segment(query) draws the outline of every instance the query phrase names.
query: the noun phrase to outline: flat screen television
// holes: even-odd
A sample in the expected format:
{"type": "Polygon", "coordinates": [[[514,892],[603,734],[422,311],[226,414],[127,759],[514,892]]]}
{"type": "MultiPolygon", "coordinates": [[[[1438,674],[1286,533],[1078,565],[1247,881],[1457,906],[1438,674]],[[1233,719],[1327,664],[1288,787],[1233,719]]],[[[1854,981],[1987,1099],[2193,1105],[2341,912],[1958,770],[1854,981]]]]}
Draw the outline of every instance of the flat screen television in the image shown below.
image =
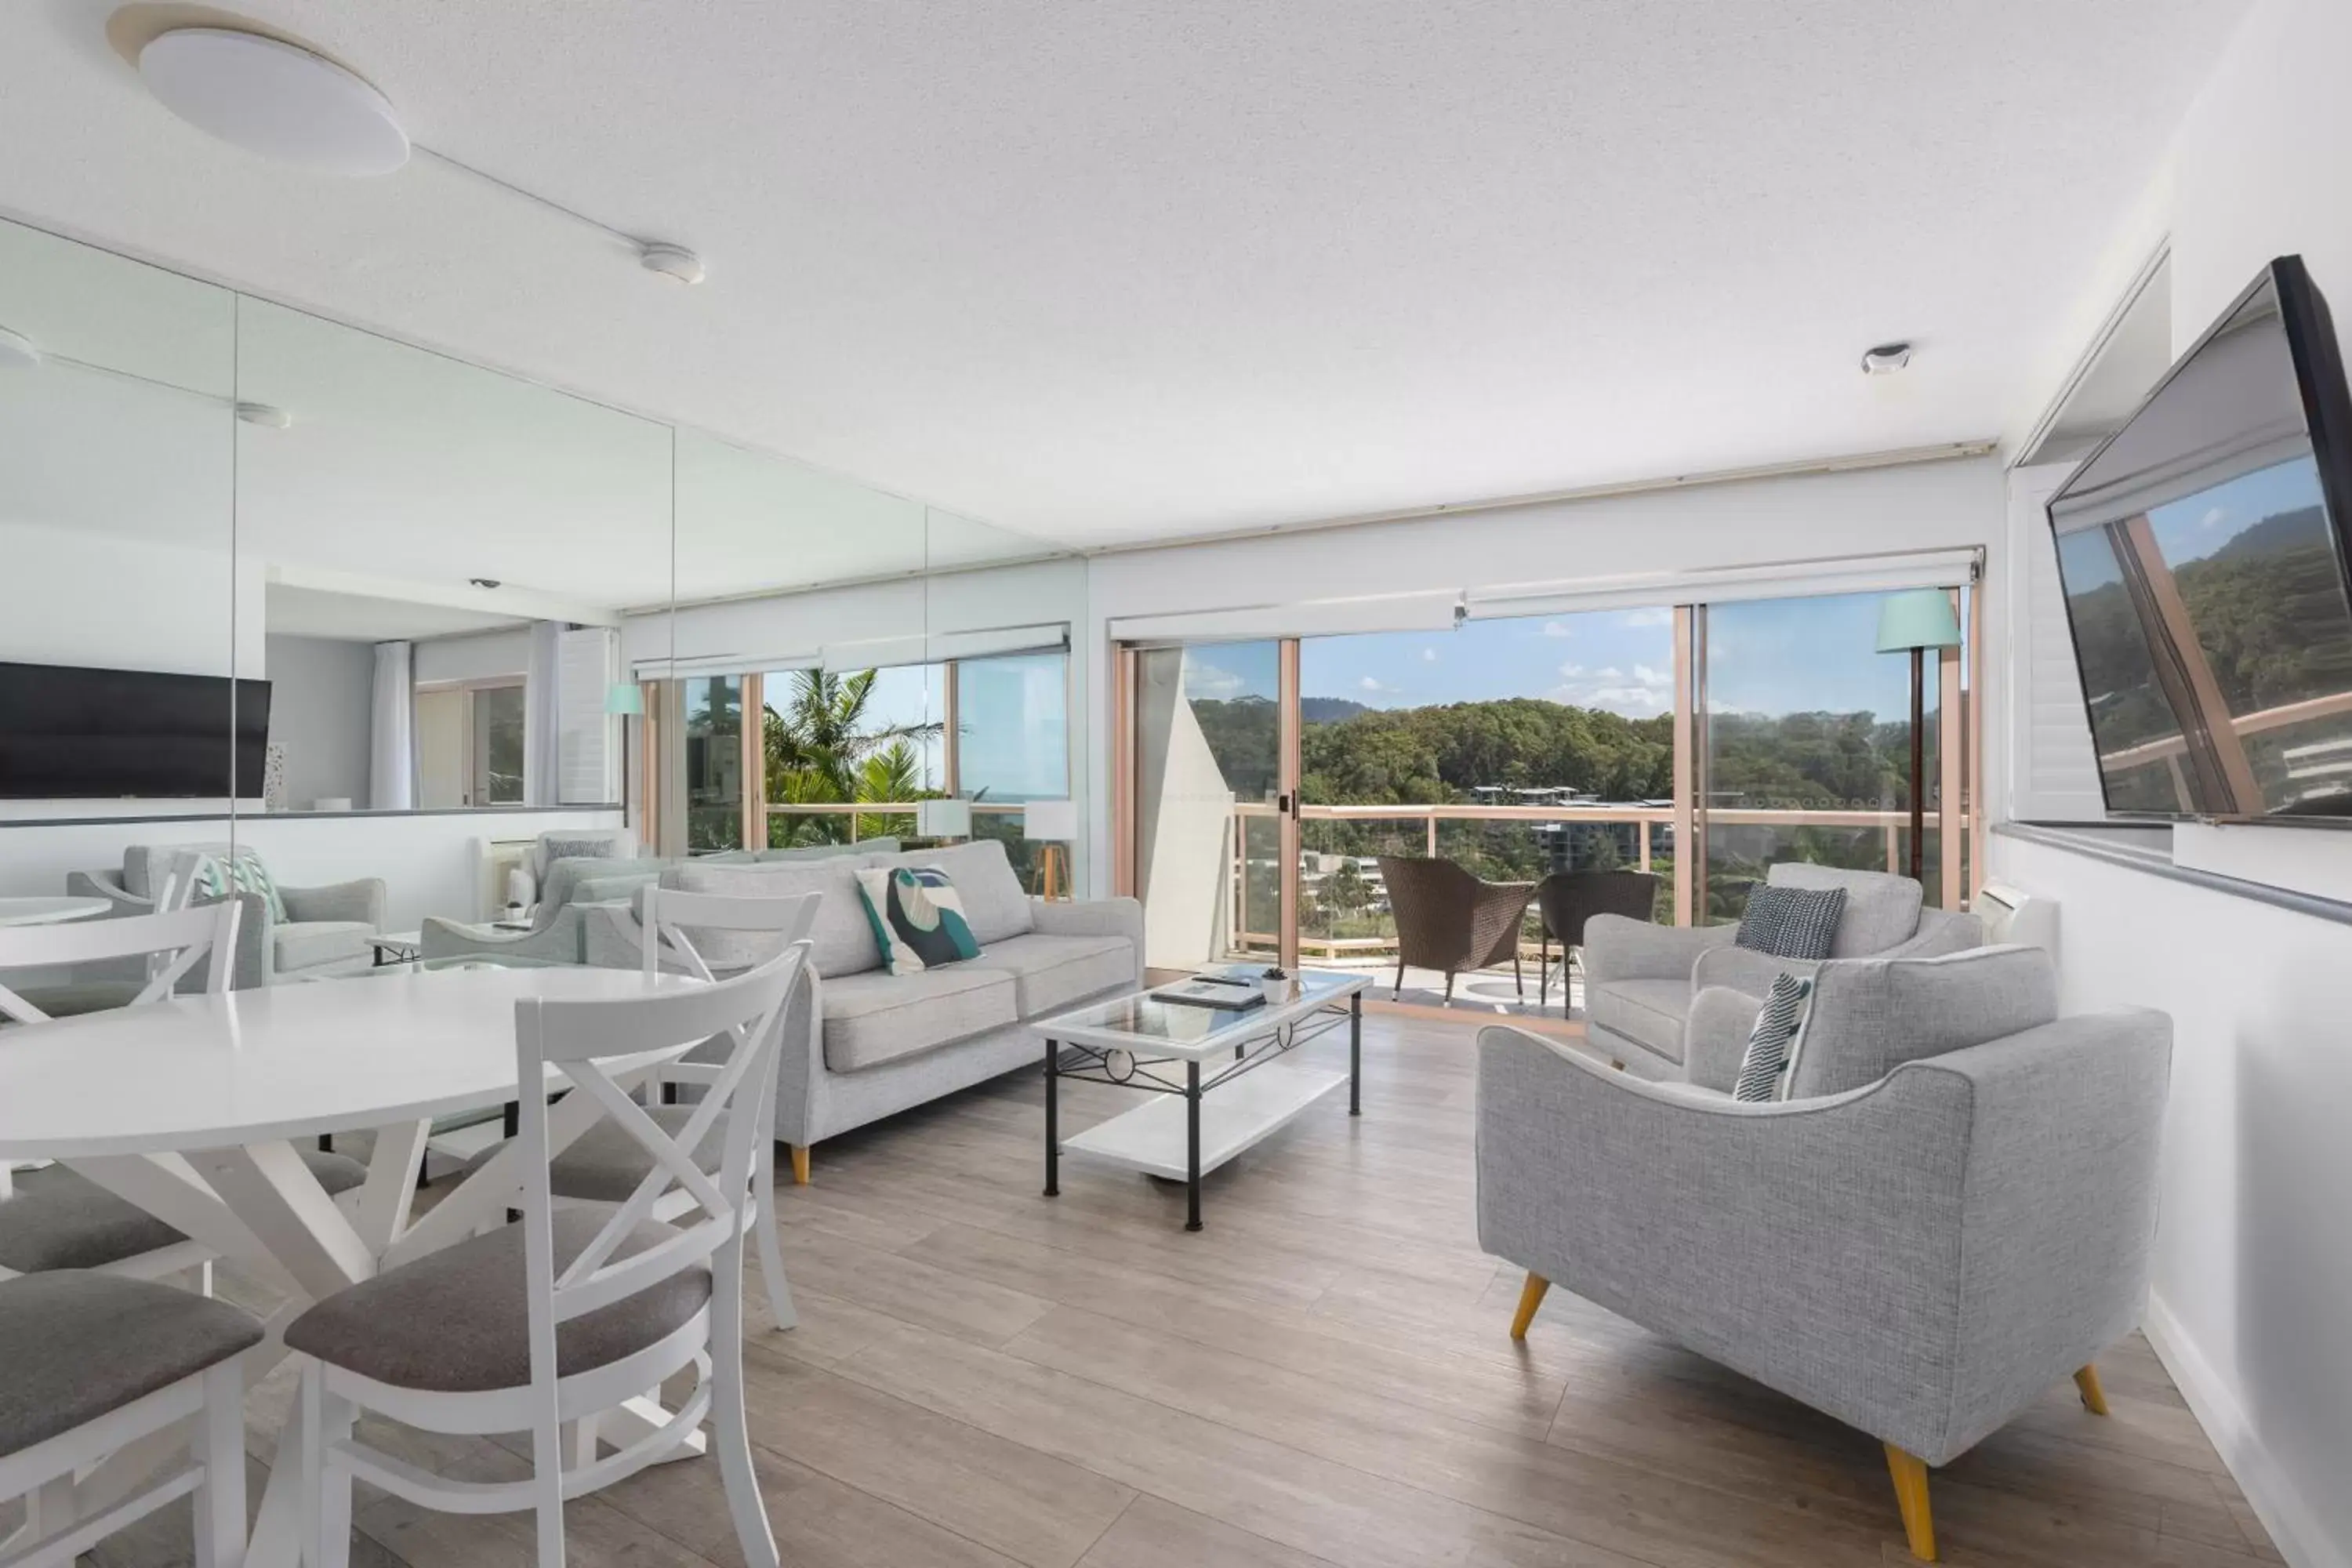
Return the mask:
{"type": "Polygon", "coordinates": [[[0,797],[25,799],[223,798],[261,792],[266,757],[270,688],[266,680],[0,662],[0,797]]]}
{"type": "Polygon", "coordinates": [[[2298,257],[2276,259],[2158,385],[2126,425],[2084,460],[2050,500],[2048,512],[2106,807],[2112,816],[2251,821],[2352,819],[2352,417],[2342,358],[2327,306],[2298,257]]]}

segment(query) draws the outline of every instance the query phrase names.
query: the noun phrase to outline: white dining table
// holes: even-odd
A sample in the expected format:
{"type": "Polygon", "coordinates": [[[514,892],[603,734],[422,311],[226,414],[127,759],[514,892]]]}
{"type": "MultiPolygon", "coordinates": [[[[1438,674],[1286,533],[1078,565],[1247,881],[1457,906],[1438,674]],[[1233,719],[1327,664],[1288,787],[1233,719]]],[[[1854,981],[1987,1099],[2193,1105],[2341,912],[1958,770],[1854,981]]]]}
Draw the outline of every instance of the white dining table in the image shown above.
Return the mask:
{"type": "MultiPolygon", "coordinates": [[[[283,1329],[310,1303],[395,1264],[465,1238],[504,1207],[522,1175],[513,1143],[414,1221],[412,1202],[432,1121],[519,1099],[514,1008],[523,999],[621,999],[697,983],[631,969],[541,966],[411,971],[198,995],[10,1028],[0,1035],[0,1159],[52,1157],[269,1280],[288,1297],[247,1362],[248,1386],[284,1359],[283,1329]],[[296,1153],[296,1141],[363,1129],[377,1135],[363,1185],[331,1197],[296,1153]]],[[[299,1405],[283,1426],[247,1559],[253,1568],[296,1568],[300,1557],[299,1405]]],[[[185,1440],[168,1433],[119,1454],[78,1489],[80,1512],[107,1506],[185,1440]]],[[[569,1095],[550,1109],[550,1142],[561,1148],[601,1114],[588,1095],[569,1095]]],[[[604,1436],[624,1444],[667,1416],[651,1394],[604,1418],[604,1436]]],[[[624,1084],[699,1043],[689,1039],[607,1068],[624,1084]]]]}
{"type": "Polygon", "coordinates": [[[86,896],[0,896],[0,926],[25,926],[68,922],[103,915],[111,906],[107,899],[86,896]]]}

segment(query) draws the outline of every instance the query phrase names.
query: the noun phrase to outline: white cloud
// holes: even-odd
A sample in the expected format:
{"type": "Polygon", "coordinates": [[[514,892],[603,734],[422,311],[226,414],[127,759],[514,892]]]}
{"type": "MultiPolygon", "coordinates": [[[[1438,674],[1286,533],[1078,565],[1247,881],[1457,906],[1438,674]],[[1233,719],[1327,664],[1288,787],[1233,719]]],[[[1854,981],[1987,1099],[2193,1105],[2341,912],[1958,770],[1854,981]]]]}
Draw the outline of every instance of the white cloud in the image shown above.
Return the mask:
{"type": "Polygon", "coordinates": [[[1626,679],[1623,671],[1616,667],[1611,666],[1603,668],[1598,672],[1597,679],[1606,681],[1622,681],[1626,679]]]}
{"type": "Polygon", "coordinates": [[[1184,669],[1185,695],[1189,698],[1213,700],[1229,699],[1239,694],[1247,683],[1240,675],[1203,662],[1194,662],[1187,659],[1184,669]]]}
{"type": "Polygon", "coordinates": [[[1644,664],[1636,663],[1633,676],[1636,681],[1646,687],[1672,686],[1673,680],[1671,673],[1660,671],[1644,664]]]}
{"type": "Polygon", "coordinates": [[[1360,689],[1371,694],[1395,694],[1400,689],[1383,683],[1371,676],[1368,675],[1361,678],[1358,683],[1360,689]]]}
{"type": "Polygon", "coordinates": [[[1565,663],[1559,667],[1559,673],[1563,679],[1572,679],[1584,674],[1584,666],[1573,663],[1565,663]]]}
{"type": "Polygon", "coordinates": [[[2215,506],[2205,512],[2200,521],[2200,527],[2209,530],[2218,527],[2228,521],[2228,513],[2225,508],[2215,506]]]}
{"type": "Polygon", "coordinates": [[[1549,637],[1563,638],[1575,636],[1573,627],[1564,621],[1551,620],[1546,622],[1542,629],[1543,635],[1549,637]]]}
{"type": "Polygon", "coordinates": [[[1422,651],[1422,658],[1424,662],[1434,663],[1439,661],[1439,654],[1436,648],[1433,647],[1425,647],[1422,651]]]}
{"type": "Polygon", "coordinates": [[[1640,609],[1621,613],[1620,625],[1628,628],[1643,628],[1670,626],[1674,617],[1672,608],[1660,607],[1640,609]]]}

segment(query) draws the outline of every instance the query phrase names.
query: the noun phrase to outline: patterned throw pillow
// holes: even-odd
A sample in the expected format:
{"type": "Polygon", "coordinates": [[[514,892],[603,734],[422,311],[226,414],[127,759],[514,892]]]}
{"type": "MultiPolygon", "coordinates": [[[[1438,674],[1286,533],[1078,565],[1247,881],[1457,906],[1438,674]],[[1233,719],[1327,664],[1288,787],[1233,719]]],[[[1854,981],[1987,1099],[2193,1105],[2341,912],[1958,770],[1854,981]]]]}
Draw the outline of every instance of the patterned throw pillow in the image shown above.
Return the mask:
{"type": "Polygon", "coordinates": [[[275,924],[289,921],[282,898],[262,861],[251,852],[239,852],[225,869],[221,858],[207,855],[194,872],[194,892],[200,897],[216,900],[226,896],[231,884],[239,891],[261,896],[275,924]]]}
{"type": "Polygon", "coordinates": [[[1844,888],[1806,889],[1765,885],[1752,889],[1735,939],[1736,945],[1780,958],[1814,961],[1830,958],[1846,896],[1844,888]]]}
{"type": "Polygon", "coordinates": [[[894,974],[913,973],[930,967],[979,957],[981,949],[968,923],[958,894],[947,874],[935,867],[863,868],[856,872],[859,892],[887,972],[894,974]]]}
{"type": "Polygon", "coordinates": [[[1752,1028],[1733,1092],[1735,1101],[1765,1102],[1783,1098],[1792,1060],[1791,1047],[1803,1020],[1812,989],[1812,980],[1783,973],[1775,977],[1769,996],[1752,1028]]]}
{"type": "Polygon", "coordinates": [[[550,837],[542,841],[544,860],[551,865],[556,860],[569,858],[619,859],[619,842],[613,835],[577,838],[550,837]]]}

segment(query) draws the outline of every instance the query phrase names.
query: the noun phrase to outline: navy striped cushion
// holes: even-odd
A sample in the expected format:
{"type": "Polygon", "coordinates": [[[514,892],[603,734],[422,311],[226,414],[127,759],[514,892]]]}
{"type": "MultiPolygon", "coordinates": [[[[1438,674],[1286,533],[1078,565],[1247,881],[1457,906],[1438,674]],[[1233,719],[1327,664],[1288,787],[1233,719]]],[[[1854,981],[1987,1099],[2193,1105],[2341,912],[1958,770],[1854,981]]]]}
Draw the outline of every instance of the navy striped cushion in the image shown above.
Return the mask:
{"type": "Polygon", "coordinates": [[[1812,987],[1812,980],[1783,973],[1775,977],[1769,996],[1752,1028],[1733,1092],[1736,1101],[1766,1102],[1780,1098],[1783,1081],[1790,1058],[1790,1047],[1802,1021],[1812,987]]]}

